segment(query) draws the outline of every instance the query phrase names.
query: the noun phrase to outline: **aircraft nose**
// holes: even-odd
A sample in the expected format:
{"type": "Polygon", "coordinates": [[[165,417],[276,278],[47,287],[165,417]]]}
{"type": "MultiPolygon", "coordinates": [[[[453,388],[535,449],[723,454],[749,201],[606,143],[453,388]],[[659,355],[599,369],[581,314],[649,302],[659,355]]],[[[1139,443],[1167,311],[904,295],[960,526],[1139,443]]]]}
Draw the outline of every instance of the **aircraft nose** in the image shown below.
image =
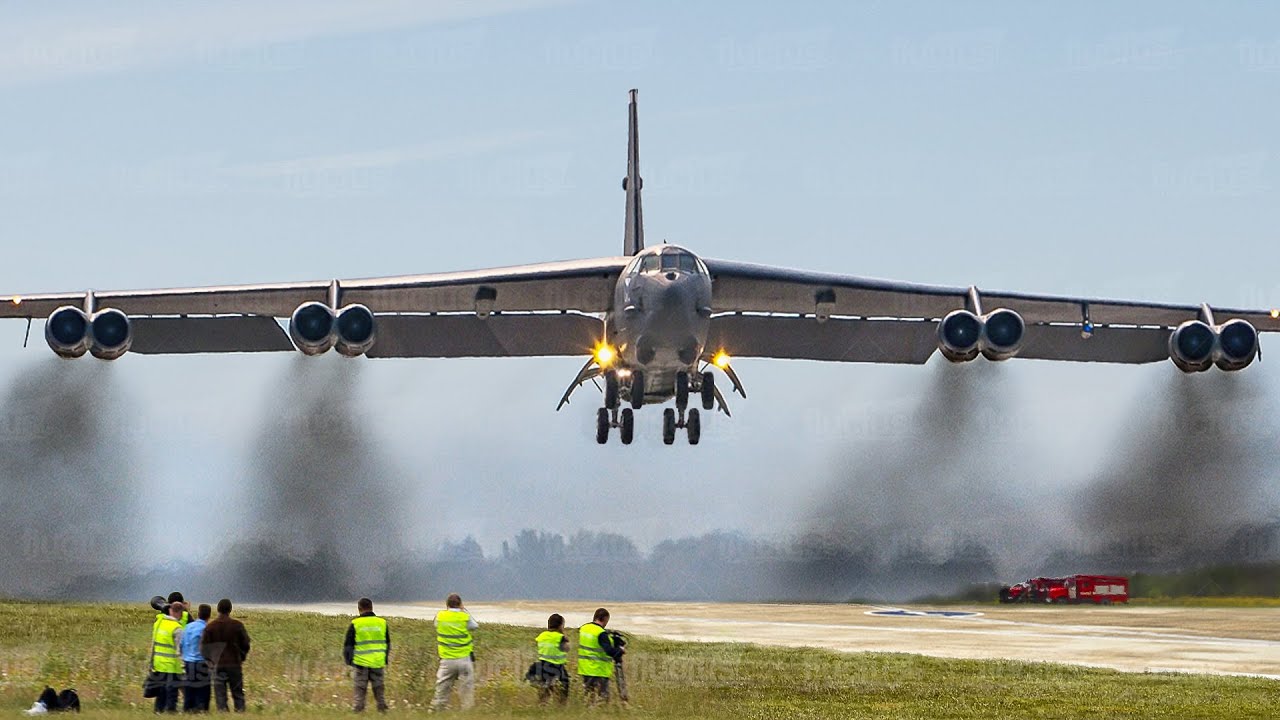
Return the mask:
{"type": "Polygon", "coordinates": [[[660,307],[667,308],[685,307],[690,306],[693,300],[694,290],[691,284],[685,276],[673,272],[666,274],[666,282],[662,283],[656,298],[660,307]]]}

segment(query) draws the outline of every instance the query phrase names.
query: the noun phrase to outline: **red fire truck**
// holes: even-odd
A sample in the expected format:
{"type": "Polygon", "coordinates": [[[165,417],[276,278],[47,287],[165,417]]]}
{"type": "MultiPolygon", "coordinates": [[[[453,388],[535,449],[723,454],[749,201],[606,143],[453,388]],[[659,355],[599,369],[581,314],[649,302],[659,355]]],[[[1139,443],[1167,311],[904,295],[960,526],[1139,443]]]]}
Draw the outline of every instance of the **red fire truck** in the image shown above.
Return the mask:
{"type": "Polygon", "coordinates": [[[1128,578],[1120,576],[1084,575],[1072,575],[1064,577],[1036,577],[1015,585],[1002,587],[1000,591],[1000,601],[1005,603],[1026,602],[1051,603],[1089,603],[1107,605],[1117,602],[1128,602],[1128,578]]]}

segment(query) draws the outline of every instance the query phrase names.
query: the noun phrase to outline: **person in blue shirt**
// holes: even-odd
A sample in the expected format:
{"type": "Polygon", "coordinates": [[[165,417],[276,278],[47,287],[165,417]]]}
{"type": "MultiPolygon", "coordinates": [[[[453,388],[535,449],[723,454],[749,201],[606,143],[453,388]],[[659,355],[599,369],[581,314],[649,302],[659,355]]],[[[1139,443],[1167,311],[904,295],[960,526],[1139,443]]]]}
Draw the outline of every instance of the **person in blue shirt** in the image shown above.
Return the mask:
{"type": "Polygon", "coordinates": [[[180,647],[185,672],[183,682],[183,712],[208,712],[211,694],[211,674],[209,666],[201,652],[201,640],[211,614],[211,605],[201,604],[198,609],[197,619],[188,623],[182,635],[180,647]]]}

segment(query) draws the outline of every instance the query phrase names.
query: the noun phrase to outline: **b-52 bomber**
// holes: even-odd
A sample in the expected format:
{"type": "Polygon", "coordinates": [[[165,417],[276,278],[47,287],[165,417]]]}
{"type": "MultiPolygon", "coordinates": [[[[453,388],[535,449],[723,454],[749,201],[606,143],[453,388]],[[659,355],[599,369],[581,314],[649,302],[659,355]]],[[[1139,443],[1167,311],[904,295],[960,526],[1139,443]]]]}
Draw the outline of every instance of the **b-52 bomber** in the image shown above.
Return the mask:
{"type": "Polygon", "coordinates": [[[642,215],[636,90],[630,90],[623,255],[482,270],[364,279],[148,290],[0,295],[0,318],[47,318],[43,332],[50,348],[61,357],[114,360],[130,352],[145,354],[227,353],[299,351],[312,357],[334,350],[347,357],[412,358],[579,356],[586,361],[560,400],[559,410],[581,384],[595,382],[604,396],[597,413],[596,441],[605,444],[615,429],[624,445],[633,442],[636,411],[673,402],[662,410],[662,441],[671,445],[681,430],[692,445],[702,437],[699,408],[729,413],[716,373],[721,372],[734,392],[747,397],[731,358],[746,357],[923,365],[935,351],[954,363],[1018,358],[1135,364],[1169,360],[1183,372],[1240,371],[1259,356],[1258,331],[1280,331],[1280,310],[1238,310],[1199,304],[1170,304],[986,291],[973,287],[934,286],[703,258],[673,243],[645,247],[642,215]]]}

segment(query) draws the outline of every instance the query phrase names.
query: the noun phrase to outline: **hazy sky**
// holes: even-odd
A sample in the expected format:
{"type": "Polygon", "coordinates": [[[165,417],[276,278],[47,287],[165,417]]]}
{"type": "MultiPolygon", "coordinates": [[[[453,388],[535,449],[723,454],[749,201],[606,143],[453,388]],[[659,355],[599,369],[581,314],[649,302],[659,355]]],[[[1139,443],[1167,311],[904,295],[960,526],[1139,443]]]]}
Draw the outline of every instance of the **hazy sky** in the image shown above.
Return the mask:
{"type": "MultiPolygon", "coordinates": [[[[1277,120],[1280,115],[1280,10],[1270,3],[1088,3],[1062,7],[1022,3],[878,2],[785,3],[641,2],[316,2],[0,3],[0,292],[31,292],[357,277],[452,270],[607,255],[621,251],[627,88],[639,88],[647,239],[679,242],[707,256],[942,284],[1260,307],[1280,304],[1277,120]]],[[[924,402],[938,369],[740,361],[750,400],[731,400],[734,418],[707,418],[701,447],[660,445],[658,411],[640,413],[635,446],[595,446],[591,388],[558,414],[553,407],[582,360],[355,361],[341,372],[314,375],[356,384],[330,411],[355,413],[361,448],[395,471],[418,542],[473,533],[489,548],[521,526],[561,531],[606,527],[598,508],[613,508],[613,526],[643,543],[718,528],[787,534],[842,472],[849,447],[907,437],[903,419],[924,402]]],[[[296,398],[298,359],[286,356],[123,358],[104,373],[133,451],[125,473],[145,492],[181,500],[216,491],[242,501],[259,493],[254,443],[296,398]]],[[[1001,407],[1019,408],[980,449],[1013,460],[1030,493],[1068,487],[1117,462],[1112,434],[1166,389],[1172,364],[1129,368],[1014,362],[993,369],[1001,407]]],[[[22,350],[23,322],[0,324],[0,372],[11,387],[53,360],[35,325],[32,346],[22,350]]],[[[246,530],[216,513],[193,524],[151,519],[146,532],[217,538],[246,530]]],[[[1272,361],[1246,370],[1260,388],[1276,387],[1279,372],[1272,361]]],[[[27,411],[7,407],[10,426],[27,411]]]]}

